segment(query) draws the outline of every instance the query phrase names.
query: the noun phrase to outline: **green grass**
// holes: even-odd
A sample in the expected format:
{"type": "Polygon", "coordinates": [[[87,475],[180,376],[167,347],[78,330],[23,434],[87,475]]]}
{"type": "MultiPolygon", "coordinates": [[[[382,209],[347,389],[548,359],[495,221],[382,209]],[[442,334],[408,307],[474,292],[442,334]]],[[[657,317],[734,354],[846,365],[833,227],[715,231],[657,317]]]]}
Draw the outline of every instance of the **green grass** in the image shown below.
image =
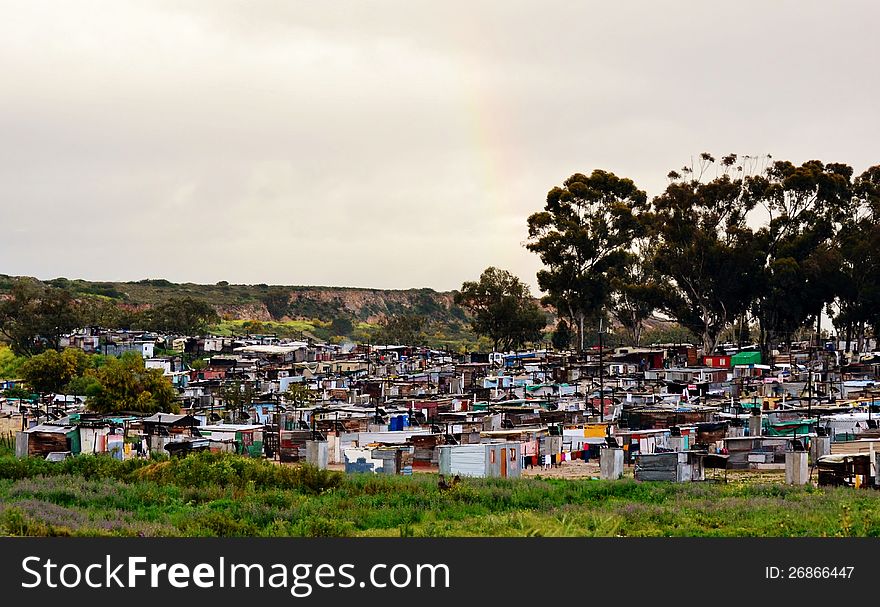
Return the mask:
{"type": "Polygon", "coordinates": [[[419,474],[410,477],[348,476],[307,467],[284,466],[228,455],[200,455],[178,460],[118,462],[102,456],[82,456],[58,463],[0,457],[0,535],[340,536],[880,536],[880,496],[871,490],[835,489],[747,484],[684,484],[530,478],[513,480],[467,479],[452,490],[440,493],[435,475],[419,474]]]}

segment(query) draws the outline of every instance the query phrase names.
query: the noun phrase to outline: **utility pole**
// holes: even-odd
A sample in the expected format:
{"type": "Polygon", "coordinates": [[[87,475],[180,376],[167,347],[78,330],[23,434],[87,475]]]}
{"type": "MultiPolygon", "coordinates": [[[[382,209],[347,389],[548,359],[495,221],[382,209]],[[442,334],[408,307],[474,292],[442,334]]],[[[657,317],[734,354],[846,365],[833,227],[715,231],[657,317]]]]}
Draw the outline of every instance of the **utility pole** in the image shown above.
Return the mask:
{"type": "Polygon", "coordinates": [[[812,386],[812,371],[811,367],[812,357],[812,353],[813,345],[811,340],[808,350],[807,370],[808,376],[808,393],[807,397],[808,401],[808,418],[812,417],[811,416],[812,386]]]}
{"type": "Polygon", "coordinates": [[[602,338],[603,326],[603,320],[601,317],[599,320],[598,340],[599,352],[599,370],[600,392],[599,396],[600,404],[600,421],[604,423],[604,385],[603,362],[603,342],[602,338]]]}

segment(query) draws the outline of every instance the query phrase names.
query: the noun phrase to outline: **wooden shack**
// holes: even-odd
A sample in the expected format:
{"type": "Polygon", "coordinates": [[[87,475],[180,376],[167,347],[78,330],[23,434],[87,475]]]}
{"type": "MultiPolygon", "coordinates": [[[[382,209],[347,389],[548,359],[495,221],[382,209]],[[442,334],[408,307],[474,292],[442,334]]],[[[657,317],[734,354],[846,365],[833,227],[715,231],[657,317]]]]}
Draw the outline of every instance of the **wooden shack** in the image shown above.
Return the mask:
{"type": "Polygon", "coordinates": [[[663,429],[673,426],[692,425],[715,421],[715,409],[693,407],[689,410],[685,411],[655,408],[648,408],[625,410],[620,424],[625,424],[630,430],[663,429]]]}
{"type": "Polygon", "coordinates": [[[851,453],[849,454],[833,454],[819,457],[817,463],[819,486],[831,486],[870,487],[874,486],[874,478],[871,474],[871,459],[868,453],[851,453]]]}
{"type": "Polygon", "coordinates": [[[313,432],[310,430],[284,430],[280,430],[279,451],[279,460],[283,462],[296,462],[306,458],[306,442],[313,440],[313,432]]]}
{"type": "Polygon", "coordinates": [[[44,457],[53,452],[69,452],[76,454],[80,452],[79,439],[79,433],[76,426],[41,424],[23,431],[17,432],[15,453],[16,457],[44,457]]]}
{"type": "Polygon", "coordinates": [[[696,425],[696,443],[705,444],[711,444],[721,442],[728,434],[729,421],[721,421],[719,422],[713,422],[701,423],[696,425]]]}

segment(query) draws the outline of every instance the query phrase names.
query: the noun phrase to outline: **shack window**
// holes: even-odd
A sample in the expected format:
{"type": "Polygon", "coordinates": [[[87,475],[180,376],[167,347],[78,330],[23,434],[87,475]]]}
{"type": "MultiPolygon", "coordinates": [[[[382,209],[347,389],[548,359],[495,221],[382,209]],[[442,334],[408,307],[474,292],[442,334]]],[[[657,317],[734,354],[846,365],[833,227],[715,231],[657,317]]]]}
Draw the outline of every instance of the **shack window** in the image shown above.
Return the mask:
{"type": "Polygon", "coordinates": [[[510,449],[510,461],[515,462],[516,460],[516,450],[514,449],[510,449]]]}
{"type": "Polygon", "coordinates": [[[491,464],[495,464],[496,462],[496,452],[492,449],[490,449],[490,462],[491,464]]]}

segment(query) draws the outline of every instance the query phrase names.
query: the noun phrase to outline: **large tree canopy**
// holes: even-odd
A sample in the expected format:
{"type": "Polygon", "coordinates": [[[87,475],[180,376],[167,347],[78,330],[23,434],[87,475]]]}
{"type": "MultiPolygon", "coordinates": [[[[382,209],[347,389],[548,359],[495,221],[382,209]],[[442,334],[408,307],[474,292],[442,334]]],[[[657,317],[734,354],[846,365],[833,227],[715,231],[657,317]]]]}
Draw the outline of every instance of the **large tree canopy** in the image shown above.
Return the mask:
{"type": "Polygon", "coordinates": [[[642,332],[645,322],[661,304],[663,300],[664,288],[657,278],[648,248],[636,247],[619,267],[612,280],[611,311],[615,319],[623,329],[631,345],[641,345],[642,332]]]}
{"type": "Polygon", "coordinates": [[[91,357],[81,350],[69,348],[61,352],[54,350],[48,350],[38,355],[28,358],[21,368],[21,374],[26,383],[35,391],[41,393],[63,393],[68,385],[74,380],[84,375],[87,369],[92,366],[91,357]]]}
{"type": "Polygon", "coordinates": [[[573,335],[569,326],[565,319],[560,319],[557,324],[555,329],[551,337],[551,342],[553,347],[558,350],[565,350],[569,348],[573,339],[573,335]]]}
{"type": "Polygon", "coordinates": [[[544,209],[528,217],[528,236],[527,249],[538,254],[545,267],[537,275],[540,288],[547,293],[545,301],[556,309],[559,314],[577,325],[580,337],[578,345],[582,350],[584,338],[583,321],[597,319],[610,300],[615,274],[626,262],[631,241],[641,232],[636,213],[646,205],[646,194],[630,180],[602,170],[595,170],[588,176],[578,173],[565,180],[562,187],[555,187],[549,191],[544,209]]]}
{"type": "Polygon", "coordinates": [[[763,173],[746,179],[746,195],[753,204],[763,208],[768,218],[766,223],[757,233],[762,255],[762,272],[755,272],[755,281],[760,287],[755,294],[753,310],[759,325],[761,346],[766,353],[770,341],[790,342],[794,333],[811,318],[819,320],[825,304],[833,301],[841,287],[839,277],[841,260],[834,239],[839,227],[852,210],[852,168],[842,164],[826,164],[813,160],[798,166],[786,161],[774,161],[763,173]]]}
{"type": "Polygon", "coordinates": [[[203,301],[188,297],[171,299],[146,311],[142,323],[147,329],[166,333],[184,335],[196,335],[204,333],[209,325],[219,320],[219,316],[211,305],[203,301]]]}
{"type": "Polygon", "coordinates": [[[455,302],[469,310],[473,314],[472,327],[477,334],[485,336],[492,340],[494,350],[510,350],[541,339],[543,330],[547,323],[546,316],[531,296],[529,287],[509,272],[490,266],[481,275],[479,281],[464,282],[460,291],[455,294],[455,302]]]}
{"type": "Polygon", "coordinates": [[[93,372],[98,382],[91,391],[88,405],[91,410],[102,413],[131,412],[149,414],[161,412],[179,412],[176,391],[160,369],[146,368],[142,357],[135,353],[127,353],[119,358],[109,358],[104,365],[93,372]]]}
{"type": "Polygon", "coordinates": [[[761,254],[753,232],[745,220],[753,204],[744,194],[743,180],[735,166],[736,156],[725,156],[721,163],[722,173],[708,182],[699,179],[716,160],[705,152],[700,158],[700,171],[686,171],[684,177],[675,171],[669,174],[671,182],[662,194],[654,198],[648,223],[657,242],[651,262],[659,279],[664,285],[660,309],[701,338],[704,352],[714,352],[723,329],[736,318],[746,312],[755,295],[755,277],[761,270],[761,254]]]}
{"type": "Polygon", "coordinates": [[[34,280],[23,278],[15,281],[12,287],[10,297],[0,301],[0,332],[9,342],[15,354],[31,356],[48,348],[57,350],[60,346],[60,340],[63,335],[80,326],[81,320],[76,304],[69,292],[63,289],[47,287],[34,280]]]}
{"type": "Polygon", "coordinates": [[[853,208],[843,222],[836,239],[840,257],[839,273],[837,277],[837,299],[834,303],[834,322],[836,327],[845,334],[848,349],[855,338],[859,350],[864,341],[866,326],[871,326],[875,336],[880,334],[880,164],[869,168],[855,179],[853,185],[853,208]]]}

